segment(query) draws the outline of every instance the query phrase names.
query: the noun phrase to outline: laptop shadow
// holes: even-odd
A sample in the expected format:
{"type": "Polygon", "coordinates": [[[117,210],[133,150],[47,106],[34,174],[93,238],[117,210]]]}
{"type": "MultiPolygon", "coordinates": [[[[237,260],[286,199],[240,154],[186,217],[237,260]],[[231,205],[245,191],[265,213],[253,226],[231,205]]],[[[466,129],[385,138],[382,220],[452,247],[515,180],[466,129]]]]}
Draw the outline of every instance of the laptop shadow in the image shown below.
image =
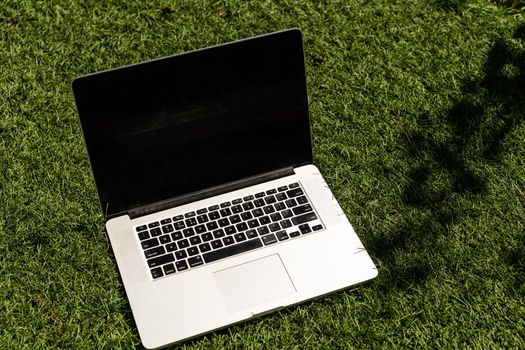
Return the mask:
{"type": "MultiPolygon", "coordinates": [[[[515,31],[512,39],[500,39],[494,43],[488,53],[481,78],[470,80],[463,84],[461,96],[454,101],[453,105],[444,115],[434,116],[423,114],[417,117],[418,125],[410,130],[400,127],[400,134],[407,151],[409,164],[408,183],[404,188],[400,200],[400,210],[393,211],[391,215],[403,215],[395,220],[394,227],[368,242],[367,248],[371,254],[379,259],[380,274],[375,283],[381,289],[404,288],[416,283],[421,283],[447,263],[450,256],[450,234],[466,218],[474,218],[479,214],[472,204],[481,200],[486,195],[490,177],[483,167],[500,164],[506,154],[506,146],[511,140],[512,133],[525,119],[525,51],[518,49],[516,43],[525,43],[525,24],[521,24],[515,31]]],[[[523,250],[510,254],[509,262],[523,261],[523,250]]]]}

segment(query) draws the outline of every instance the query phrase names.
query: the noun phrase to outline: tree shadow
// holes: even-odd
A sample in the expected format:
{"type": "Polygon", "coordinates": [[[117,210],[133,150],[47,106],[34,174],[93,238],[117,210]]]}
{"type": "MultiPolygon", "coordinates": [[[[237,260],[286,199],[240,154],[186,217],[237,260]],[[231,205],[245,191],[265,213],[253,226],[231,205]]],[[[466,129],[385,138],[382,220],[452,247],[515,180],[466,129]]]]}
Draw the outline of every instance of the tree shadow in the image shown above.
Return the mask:
{"type": "MultiPolygon", "coordinates": [[[[469,3],[469,0],[434,0],[433,3],[436,8],[443,11],[448,12],[461,13],[467,3],[469,3]]],[[[525,6],[525,2],[522,0],[491,0],[492,3],[500,8],[511,12],[512,13],[516,13],[525,6]]]]}
{"type": "MultiPolygon", "coordinates": [[[[469,211],[468,203],[473,199],[483,197],[487,190],[487,179],[480,170],[482,164],[501,162],[507,138],[525,118],[525,51],[517,49],[509,40],[500,39],[491,48],[484,66],[482,78],[466,82],[462,89],[463,93],[446,113],[446,118],[439,118],[423,114],[418,117],[418,126],[411,131],[401,128],[401,134],[407,149],[411,166],[408,176],[408,182],[401,197],[402,204],[409,212],[401,223],[370,244],[369,250],[380,259],[388,274],[380,283],[381,287],[389,289],[424,281],[432,272],[432,267],[438,264],[447,247],[439,238],[448,235],[451,229],[466,217],[476,215],[469,211]]],[[[515,30],[514,39],[525,42],[525,23],[515,30]]],[[[509,261],[523,262],[523,250],[517,250],[509,261]]]]}
{"type": "Polygon", "coordinates": [[[467,0],[434,0],[434,4],[437,8],[446,12],[453,12],[457,13],[461,12],[462,7],[467,3],[467,0]]]}

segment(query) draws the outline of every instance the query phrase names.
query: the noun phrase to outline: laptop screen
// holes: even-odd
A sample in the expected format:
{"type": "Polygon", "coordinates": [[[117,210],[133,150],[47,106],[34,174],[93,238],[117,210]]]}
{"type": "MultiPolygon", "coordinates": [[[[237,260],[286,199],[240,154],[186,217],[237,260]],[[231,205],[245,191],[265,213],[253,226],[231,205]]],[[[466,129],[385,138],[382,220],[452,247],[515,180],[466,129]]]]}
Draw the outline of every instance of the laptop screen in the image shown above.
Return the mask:
{"type": "Polygon", "coordinates": [[[102,207],[108,217],[132,209],[282,168],[310,163],[312,158],[301,31],[294,29],[98,73],[74,79],[73,89],[102,207]]]}

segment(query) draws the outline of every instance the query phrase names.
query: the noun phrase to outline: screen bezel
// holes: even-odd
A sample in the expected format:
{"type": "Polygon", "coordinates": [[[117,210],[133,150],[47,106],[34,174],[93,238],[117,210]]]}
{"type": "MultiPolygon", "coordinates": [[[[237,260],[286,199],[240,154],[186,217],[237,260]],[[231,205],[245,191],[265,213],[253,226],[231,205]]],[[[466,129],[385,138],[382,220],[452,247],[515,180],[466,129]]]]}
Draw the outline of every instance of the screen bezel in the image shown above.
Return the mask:
{"type": "MultiPolygon", "coordinates": [[[[88,79],[92,82],[98,80],[102,82],[111,72],[128,70],[132,74],[134,69],[140,69],[141,66],[181,56],[192,56],[190,55],[206,52],[212,54],[214,49],[221,48],[226,48],[231,45],[242,45],[243,42],[250,41],[254,42],[263,38],[266,40],[271,39],[289,41],[291,45],[299,45],[301,49],[303,68],[304,101],[305,105],[304,122],[308,135],[303,135],[308,141],[300,160],[287,164],[287,168],[292,168],[312,163],[312,152],[310,130],[307,93],[306,88],[306,73],[304,69],[304,49],[302,43],[302,34],[299,29],[294,28],[287,30],[273,33],[227,43],[206,48],[192,51],[135,64],[90,74],[75,79],[72,83],[72,87],[83,132],[85,144],[87,149],[96,184],[101,206],[106,219],[124,214],[138,207],[155,206],[155,203],[166,202],[173,198],[170,196],[154,201],[131,206],[115,211],[108,207],[109,201],[107,197],[107,193],[101,184],[102,182],[98,173],[104,172],[97,169],[98,165],[92,156],[92,145],[94,142],[86,132],[86,127],[89,123],[89,116],[83,110],[83,104],[88,103],[96,103],[92,99],[88,90],[84,89],[83,82],[88,79]]],[[[182,194],[176,197],[187,197],[197,192],[210,195],[210,191],[206,189],[201,190],[182,194]]],[[[276,172],[282,172],[283,168],[273,169],[276,172]]],[[[243,181],[242,177],[232,182],[243,181]]],[[[228,183],[223,185],[228,187],[228,183]]]]}

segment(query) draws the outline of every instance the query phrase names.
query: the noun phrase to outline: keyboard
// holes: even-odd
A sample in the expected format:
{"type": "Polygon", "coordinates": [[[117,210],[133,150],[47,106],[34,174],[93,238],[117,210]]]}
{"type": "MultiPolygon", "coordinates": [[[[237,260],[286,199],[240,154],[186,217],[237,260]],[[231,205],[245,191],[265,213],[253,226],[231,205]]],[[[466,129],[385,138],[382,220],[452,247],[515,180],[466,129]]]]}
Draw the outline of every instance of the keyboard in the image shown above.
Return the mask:
{"type": "Polygon", "coordinates": [[[291,184],[218,204],[140,225],[134,228],[141,245],[152,278],[156,279],[195,268],[235,255],[305,235],[324,228],[302,188],[296,181],[291,184]]]}

